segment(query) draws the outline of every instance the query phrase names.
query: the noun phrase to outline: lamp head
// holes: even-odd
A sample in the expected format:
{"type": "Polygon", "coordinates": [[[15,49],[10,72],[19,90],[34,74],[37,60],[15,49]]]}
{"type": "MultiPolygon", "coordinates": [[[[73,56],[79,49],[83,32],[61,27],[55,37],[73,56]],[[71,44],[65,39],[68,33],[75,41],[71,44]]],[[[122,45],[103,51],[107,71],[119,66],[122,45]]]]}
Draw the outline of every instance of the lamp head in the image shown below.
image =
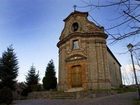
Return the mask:
{"type": "Polygon", "coordinates": [[[133,46],[134,47],[130,42],[127,46],[127,47],[129,51],[132,50],[133,46]]]}

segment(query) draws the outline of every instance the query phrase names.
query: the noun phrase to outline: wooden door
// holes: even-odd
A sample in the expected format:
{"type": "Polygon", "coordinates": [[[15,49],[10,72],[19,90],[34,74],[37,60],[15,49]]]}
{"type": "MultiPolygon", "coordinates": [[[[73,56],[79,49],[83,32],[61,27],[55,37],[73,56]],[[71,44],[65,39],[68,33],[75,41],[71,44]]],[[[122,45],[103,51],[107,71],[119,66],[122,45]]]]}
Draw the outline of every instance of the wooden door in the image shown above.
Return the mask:
{"type": "Polygon", "coordinates": [[[75,66],[73,66],[72,69],[71,77],[72,83],[72,87],[82,87],[82,80],[81,76],[82,78],[81,66],[79,65],[75,66]]]}

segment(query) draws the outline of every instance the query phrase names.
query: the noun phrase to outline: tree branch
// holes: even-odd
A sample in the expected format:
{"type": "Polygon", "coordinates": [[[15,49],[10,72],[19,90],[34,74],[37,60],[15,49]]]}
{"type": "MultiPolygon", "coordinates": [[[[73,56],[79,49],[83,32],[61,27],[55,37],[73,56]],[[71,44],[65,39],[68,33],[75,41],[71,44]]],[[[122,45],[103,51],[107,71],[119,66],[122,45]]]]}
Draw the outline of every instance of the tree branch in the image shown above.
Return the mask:
{"type": "Polygon", "coordinates": [[[122,12],[127,15],[138,22],[140,22],[140,20],[139,20],[135,17],[131,15],[125,11],[122,12]]]}

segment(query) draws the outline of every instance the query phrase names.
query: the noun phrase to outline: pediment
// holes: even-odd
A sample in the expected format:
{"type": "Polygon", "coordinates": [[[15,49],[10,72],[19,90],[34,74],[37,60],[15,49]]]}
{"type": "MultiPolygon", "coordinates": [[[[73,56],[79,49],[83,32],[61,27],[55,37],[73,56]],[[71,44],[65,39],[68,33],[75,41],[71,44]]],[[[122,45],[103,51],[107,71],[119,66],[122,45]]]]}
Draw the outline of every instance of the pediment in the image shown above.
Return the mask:
{"type": "Polygon", "coordinates": [[[74,12],[70,14],[64,21],[65,23],[64,28],[61,34],[60,39],[61,40],[65,38],[73,33],[78,33],[76,32],[81,33],[92,33],[99,32],[104,33],[104,32],[103,28],[98,26],[94,23],[88,20],[88,13],[84,12],[86,13],[80,12],[74,12]],[[79,26],[77,30],[78,31],[73,31],[72,27],[74,23],[78,23],[78,27],[79,26]]]}
{"type": "Polygon", "coordinates": [[[74,54],[76,55],[68,56],[70,57],[66,58],[66,62],[78,60],[83,60],[88,58],[84,56],[79,54],[74,54]]]}

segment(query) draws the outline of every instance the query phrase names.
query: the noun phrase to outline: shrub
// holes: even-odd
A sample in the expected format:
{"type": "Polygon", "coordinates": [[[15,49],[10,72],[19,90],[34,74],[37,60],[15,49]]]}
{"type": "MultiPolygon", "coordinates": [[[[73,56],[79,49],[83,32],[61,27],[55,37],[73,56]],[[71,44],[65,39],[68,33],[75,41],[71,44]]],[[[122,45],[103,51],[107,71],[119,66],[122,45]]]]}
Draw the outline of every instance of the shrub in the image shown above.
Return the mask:
{"type": "Polygon", "coordinates": [[[22,96],[28,96],[28,93],[35,91],[41,91],[41,85],[32,85],[28,87],[25,87],[21,93],[22,96]]]}
{"type": "Polygon", "coordinates": [[[30,89],[26,88],[22,90],[24,91],[21,92],[21,95],[26,97],[27,95],[28,97],[29,90],[30,89]]]}
{"type": "Polygon", "coordinates": [[[3,87],[0,91],[0,103],[5,103],[7,105],[11,104],[13,100],[13,96],[12,91],[11,89],[7,87],[3,87]]]}

